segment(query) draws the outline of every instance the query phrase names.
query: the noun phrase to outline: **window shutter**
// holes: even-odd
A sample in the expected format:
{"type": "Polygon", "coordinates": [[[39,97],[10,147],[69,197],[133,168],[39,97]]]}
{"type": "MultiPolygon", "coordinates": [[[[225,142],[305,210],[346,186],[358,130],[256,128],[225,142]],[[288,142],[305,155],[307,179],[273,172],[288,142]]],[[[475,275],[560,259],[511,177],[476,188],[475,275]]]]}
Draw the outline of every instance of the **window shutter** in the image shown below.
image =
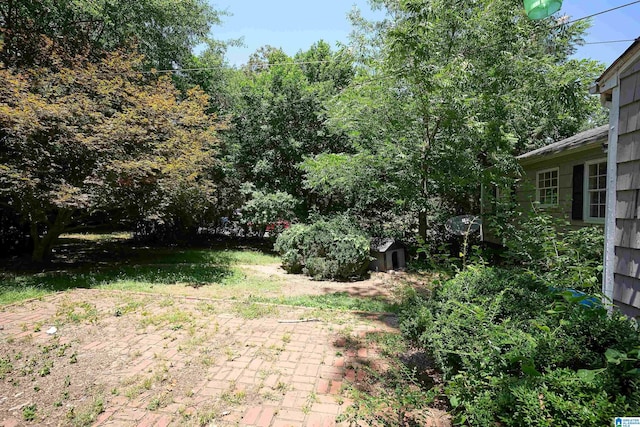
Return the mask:
{"type": "Polygon", "coordinates": [[[583,205],[584,197],[584,165],[580,164],[573,167],[573,177],[572,206],[572,211],[571,218],[574,220],[583,220],[583,211],[584,207],[583,205]]]}

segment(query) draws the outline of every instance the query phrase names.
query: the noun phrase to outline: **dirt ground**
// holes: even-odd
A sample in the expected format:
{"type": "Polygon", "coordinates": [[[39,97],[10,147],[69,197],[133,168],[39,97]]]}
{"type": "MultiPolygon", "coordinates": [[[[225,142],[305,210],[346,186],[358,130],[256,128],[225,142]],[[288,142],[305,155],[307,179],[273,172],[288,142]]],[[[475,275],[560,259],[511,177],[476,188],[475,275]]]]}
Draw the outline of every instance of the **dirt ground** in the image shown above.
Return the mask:
{"type": "MultiPolygon", "coordinates": [[[[355,416],[351,390],[366,382],[371,369],[384,369],[388,364],[371,338],[381,333],[397,333],[397,320],[393,315],[357,313],[253,303],[244,298],[236,299],[235,293],[245,291],[240,287],[226,294],[225,289],[176,283],[151,294],[101,289],[76,289],[0,308],[0,426],[9,427],[24,425],[63,426],[320,426],[347,425],[355,416]]],[[[416,285],[424,280],[402,273],[374,273],[365,281],[343,283],[315,281],[301,275],[289,275],[276,264],[264,265],[237,265],[249,279],[275,284],[259,291],[261,297],[320,295],[340,292],[359,297],[374,297],[390,301],[396,298],[401,285],[412,282],[416,285]]],[[[435,409],[424,414],[425,426],[447,426],[451,423],[445,413],[435,409]]]]}
{"type": "Polygon", "coordinates": [[[393,273],[393,274],[373,272],[367,280],[348,282],[316,281],[307,276],[287,274],[278,263],[270,265],[243,265],[239,267],[253,272],[260,276],[282,282],[282,287],[277,293],[269,296],[287,295],[285,296],[320,295],[341,292],[345,292],[352,296],[363,297],[378,297],[386,299],[395,299],[399,285],[406,276],[403,272],[393,273]]]}

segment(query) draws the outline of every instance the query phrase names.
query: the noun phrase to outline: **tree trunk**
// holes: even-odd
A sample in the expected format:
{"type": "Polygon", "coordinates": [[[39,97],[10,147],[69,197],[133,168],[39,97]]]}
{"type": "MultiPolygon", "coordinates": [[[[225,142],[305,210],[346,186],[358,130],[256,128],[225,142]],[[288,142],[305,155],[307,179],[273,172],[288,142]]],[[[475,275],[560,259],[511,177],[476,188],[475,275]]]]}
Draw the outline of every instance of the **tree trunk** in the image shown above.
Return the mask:
{"type": "Polygon", "coordinates": [[[426,210],[421,210],[418,215],[419,225],[419,237],[424,241],[422,242],[426,242],[427,234],[427,214],[426,210]]]}
{"type": "Polygon", "coordinates": [[[48,224],[47,230],[41,238],[38,231],[37,224],[33,223],[31,226],[31,233],[34,243],[34,248],[32,254],[32,261],[39,263],[42,263],[50,258],[52,249],[58,238],[65,229],[71,216],[71,211],[62,210],[57,213],[55,222],[48,224]]]}

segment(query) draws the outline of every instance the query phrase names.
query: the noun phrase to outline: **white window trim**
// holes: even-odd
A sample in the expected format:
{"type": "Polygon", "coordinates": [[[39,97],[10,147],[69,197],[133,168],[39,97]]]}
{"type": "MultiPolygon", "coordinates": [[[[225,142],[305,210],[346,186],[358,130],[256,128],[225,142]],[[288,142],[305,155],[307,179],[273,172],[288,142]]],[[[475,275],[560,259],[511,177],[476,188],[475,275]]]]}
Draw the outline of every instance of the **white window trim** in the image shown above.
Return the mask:
{"type": "Polygon", "coordinates": [[[589,165],[607,162],[607,157],[602,158],[593,160],[585,162],[584,166],[583,201],[583,222],[587,223],[598,224],[605,224],[605,218],[599,218],[591,217],[590,214],[589,181],[589,165]]]}
{"type": "Polygon", "coordinates": [[[554,167],[556,168],[552,168],[536,171],[536,200],[540,205],[540,207],[554,207],[559,206],[560,200],[560,180],[559,167],[554,167]],[[553,204],[542,204],[540,200],[540,175],[548,172],[552,172],[557,171],[557,203],[553,204]]]}

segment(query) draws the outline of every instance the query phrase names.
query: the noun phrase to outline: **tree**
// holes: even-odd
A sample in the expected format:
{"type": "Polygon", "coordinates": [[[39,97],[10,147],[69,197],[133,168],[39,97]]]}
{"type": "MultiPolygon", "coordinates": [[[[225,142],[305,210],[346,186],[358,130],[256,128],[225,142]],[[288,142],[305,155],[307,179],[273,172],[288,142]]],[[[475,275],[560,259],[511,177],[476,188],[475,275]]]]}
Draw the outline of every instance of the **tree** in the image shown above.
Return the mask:
{"type": "Polygon", "coordinates": [[[306,52],[299,52],[294,60],[279,49],[264,47],[254,54],[243,70],[237,72],[232,82],[233,96],[232,130],[229,134],[229,154],[231,161],[237,168],[241,181],[254,183],[257,189],[266,193],[280,191],[290,194],[303,202],[301,206],[304,211],[316,203],[302,185],[303,173],[298,167],[305,157],[325,152],[340,152],[344,150],[346,139],[340,132],[331,132],[325,125],[326,115],[323,108],[323,101],[329,98],[348,82],[352,73],[350,61],[344,52],[332,53],[326,43],[320,42],[306,52]]]}
{"type": "Polygon", "coordinates": [[[191,51],[198,44],[211,41],[209,34],[212,26],[220,23],[221,12],[214,10],[206,0],[140,0],[136,1],[120,0],[5,0],[0,3],[0,36],[4,38],[4,48],[0,53],[0,61],[7,66],[31,65],[46,60],[46,55],[41,55],[42,35],[48,39],[52,49],[63,49],[70,55],[88,55],[95,59],[110,51],[136,43],[144,58],[145,68],[168,69],[180,67],[192,57],[191,51]]]}
{"type": "MultiPolygon", "coordinates": [[[[394,202],[402,210],[411,210],[417,218],[420,236],[425,239],[438,213],[478,211],[479,183],[514,170],[514,154],[572,135],[599,112],[596,100],[588,96],[588,87],[603,67],[594,61],[569,59],[588,24],[582,21],[566,26],[552,19],[538,22],[529,21],[517,0],[473,0],[465,2],[450,0],[372,0],[372,5],[387,11],[387,18],[376,25],[355,18],[358,30],[354,35],[354,52],[362,52],[360,76],[331,102],[329,108],[332,128],[347,132],[360,158],[373,160],[368,165],[358,164],[358,171],[370,167],[368,174],[380,200],[394,202]]],[[[306,164],[308,186],[314,191],[326,191],[329,187],[318,179],[319,165],[327,160],[321,155],[306,164]]],[[[362,174],[345,169],[339,179],[343,188],[355,187],[362,174]]],[[[366,199],[366,204],[375,205],[376,200],[366,199]]]]}
{"type": "MultiPolygon", "coordinates": [[[[18,71],[1,68],[0,79],[4,82],[0,89],[0,192],[7,203],[29,226],[34,245],[33,259],[40,262],[48,257],[57,238],[71,223],[82,216],[96,211],[123,212],[131,218],[155,218],[174,221],[192,221],[194,215],[204,215],[215,203],[214,194],[215,186],[208,172],[216,162],[215,149],[220,123],[204,112],[208,106],[208,97],[198,89],[190,90],[184,100],[167,77],[148,76],[135,71],[142,61],[140,56],[117,51],[94,64],[83,57],[75,57],[70,65],[36,66],[18,71]]],[[[50,62],[59,64],[55,49],[50,62]]]]}

